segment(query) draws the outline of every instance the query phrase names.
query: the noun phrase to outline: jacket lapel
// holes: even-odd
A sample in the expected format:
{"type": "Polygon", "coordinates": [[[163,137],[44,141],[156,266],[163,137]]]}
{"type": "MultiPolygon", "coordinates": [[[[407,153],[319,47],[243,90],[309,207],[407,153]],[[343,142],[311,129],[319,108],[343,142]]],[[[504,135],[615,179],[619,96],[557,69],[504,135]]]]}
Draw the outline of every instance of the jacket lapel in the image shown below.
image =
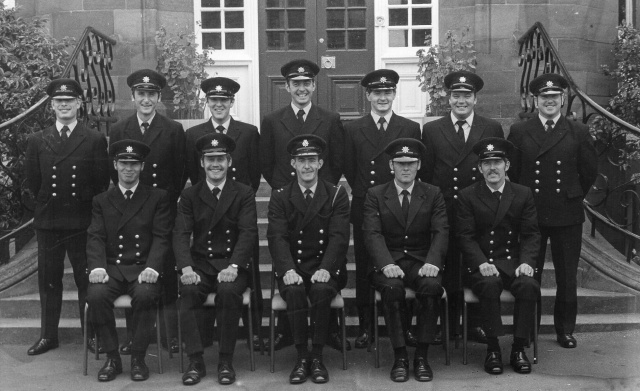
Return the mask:
{"type": "Polygon", "coordinates": [[[61,145],[61,139],[56,127],[55,124],[43,130],[43,140],[47,145],[55,154],[59,154],[61,145]]]}
{"type": "Polygon", "coordinates": [[[377,126],[373,120],[373,117],[369,114],[367,114],[366,124],[365,124],[359,128],[360,131],[363,135],[372,145],[376,147],[376,155],[379,155],[381,153],[378,149],[381,144],[381,138],[377,126]]]}
{"type": "MultiPolygon", "coordinates": [[[[238,192],[233,181],[228,178],[221,192],[211,221],[210,228],[216,226],[219,221],[229,208],[236,196],[238,192]]],[[[211,199],[213,199],[213,195],[211,192],[211,199]]],[[[207,188],[208,191],[208,185],[207,188]]]]}
{"type": "Polygon", "coordinates": [[[290,202],[301,215],[306,216],[307,208],[307,204],[303,194],[297,182],[293,182],[291,185],[290,202]]]}
{"type": "Polygon", "coordinates": [[[138,123],[137,114],[133,114],[135,115],[129,117],[126,121],[124,128],[124,132],[126,136],[125,138],[133,139],[139,141],[143,141],[143,136],[138,123]]]}
{"type": "Polygon", "coordinates": [[[422,206],[426,199],[426,193],[424,189],[419,183],[421,182],[415,181],[414,187],[411,196],[411,200],[409,206],[408,216],[408,220],[406,226],[407,228],[410,227],[415,217],[422,206]]]}
{"type": "Polygon", "coordinates": [[[317,214],[321,208],[327,201],[328,197],[329,197],[325,187],[319,182],[317,188],[316,186],[316,191],[309,205],[306,210],[303,220],[301,228],[305,227],[317,214]]]}
{"type": "Polygon", "coordinates": [[[445,139],[449,142],[454,149],[457,154],[459,155],[464,146],[460,141],[457,136],[456,131],[450,119],[450,116],[445,116],[442,121],[440,125],[440,131],[445,139]]]}
{"type": "Polygon", "coordinates": [[[503,218],[509,209],[512,202],[515,196],[511,186],[510,182],[506,181],[505,184],[497,212],[494,220],[491,227],[496,227],[503,218]]]}
{"type": "Polygon", "coordinates": [[[474,117],[474,123],[471,124],[469,135],[459,156],[455,164],[457,165],[469,155],[472,151],[473,146],[481,139],[483,134],[486,127],[485,123],[476,115],[474,117]]]}
{"type": "MultiPolygon", "coordinates": [[[[548,135],[545,131],[546,138],[545,141],[541,144],[541,148],[538,154],[538,157],[543,154],[550,149],[556,144],[567,134],[566,123],[567,119],[563,116],[561,116],[554,128],[548,135]]],[[[539,121],[541,125],[543,124],[539,121]]],[[[541,128],[544,129],[544,127],[541,128]]]]}
{"type": "Polygon", "coordinates": [[[284,110],[284,112],[281,118],[281,122],[286,129],[294,136],[303,133],[299,133],[301,126],[292,109],[290,105],[287,105],[284,110]]]}
{"type": "MultiPolygon", "coordinates": [[[[235,141],[237,141],[237,140],[240,135],[240,133],[237,126],[237,122],[232,118],[230,119],[229,128],[226,134],[230,137],[235,141]]],[[[213,129],[213,124],[212,126],[211,120],[209,120],[209,124],[211,124],[211,128],[213,129]]]]}
{"type": "Polygon", "coordinates": [[[481,182],[477,182],[477,194],[479,199],[488,207],[496,214],[499,205],[498,201],[492,193],[484,181],[479,181],[481,182]]]}
{"type": "Polygon", "coordinates": [[[148,145],[151,146],[153,142],[162,132],[165,127],[164,124],[165,120],[161,116],[157,111],[149,127],[145,132],[142,138],[143,142],[148,145]]]}
{"type": "Polygon", "coordinates": [[[120,190],[119,186],[116,186],[108,190],[108,195],[107,197],[109,201],[114,207],[121,215],[124,213],[126,206],[124,197],[120,190]]]}
{"type": "Polygon", "coordinates": [[[86,131],[83,125],[79,122],[78,122],[67,141],[59,148],[60,153],[56,158],[54,165],[68,157],[71,153],[77,149],[79,145],[83,142],[86,136],[86,131]]]}
{"type": "Polygon", "coordinates": [[[395,185],[393,181],[392,181],[387,184],[387,188],[384,195],[385,199],[385,204],[396,218],[400,224],[403,228],[407,227],[402,211],[395,185]]]}
{"type": "Polygon", "coordinates": [[[322,118],[320,116],[316,105],[312,104],[306,119],[303,125],[300,130],[300,134],[311,134],[315,132],[319,127],[322,122],[322,118]]]}
{"type": "Polygon", "coordinates": [[[212,192],[209,189],[208,185],[206,184],[206,180],[202,180],[195,186],[199,186],[201,187],[198,192],[199,196],[204,203],[210,207],[212,211],[215,210],[216,206],[216,201],[214,201],[212,192]]]}
{"type": "MultiPolygon", "coordinates": [[[[132,199],[124,202],[125,207],[122,215],[118,224],[118,230],[124,226],[138,211],[145,203],[149,197],[150,192],[144,185],[140,184],[133,195],[132,199]]],[[[124,200],[124,197],[121,198],[124,200]]]]}

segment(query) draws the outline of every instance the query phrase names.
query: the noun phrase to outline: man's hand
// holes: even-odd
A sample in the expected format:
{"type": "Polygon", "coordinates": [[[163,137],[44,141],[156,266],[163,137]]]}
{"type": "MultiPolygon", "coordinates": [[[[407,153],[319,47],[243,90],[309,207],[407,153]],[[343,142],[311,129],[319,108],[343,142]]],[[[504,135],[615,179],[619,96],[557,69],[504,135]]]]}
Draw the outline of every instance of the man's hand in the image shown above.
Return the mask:
{"type": "Polygon", "coordinates": [[[141,283],[156,283],[159,275],[156,271],[150,268],[146,268],[146,269],[142,271],[138,278],[138,282],[141,283]]]}
{"type": "Polygon", "coordinates": [[[238,272],[237,268],[232,266],[229,266],[223,270],[218,274],[217,278],[218,282],[233,282],[237,278],[238,272]]]}
{"type": "Polygon", "coordinates": [[[497,268],[492,264],[486,262],[482,264],[481,264],[479,268],[481,275],[486,277],[496,275],[494,276],[499,276],[499,272],[497,268]]]}
{"type": "Polygon", "coordinates": [[[196,273],[193,270],[191,266],[187,266],[182,269],[182,275],[180,278],[182,284],[185,285],[190,285],[194,284],[197,285],[201,280],[200,276],[196,273]]]}
{"type": "Polygon", "coordinates": [[[437,266],[427,263],[426,263],[420,268],[419,272],[419,276],[428,277],[435,277],[437,276],[439,272],[439,268],[437,266]]]}
{"type": "Polygon", "coordinates": [[[320,269],[315,272],[311,278],[311,282],[313,283],[318,282],[325,283],[329,281],[330,277],[330,276],[329,272],[323,269],[320,269]]]}
{"type": "Polygon", "coordinates": [[[382,270],[383,274],[388,278],[402,278],[404,277],[404,273],[400,267],[394,264],[386,267],[382,270]]]}
{"type": "Polygon", "coordinates": [[[518,277],[521,275],[533,277],[534,273],[534,269],[529,265],[525,263],[522,263],[515,271],[515,276],[518,277]]]}
{"type": "Polygon", "coordinates": [[[285,273],[285,274],[283,278],[283,281],[285,285],[291,285],[295,284],[299,285],[303,282],[302,277],[297,274],[294,270],[290,270],[285,273]]]}
{"type": "Polygon", "coordinates": [[[107,283],[109,279],[109,277],[107,273],[104,269],[95,269],[91,271],[89,275],[89,279],[90,283],[107,283]]]}

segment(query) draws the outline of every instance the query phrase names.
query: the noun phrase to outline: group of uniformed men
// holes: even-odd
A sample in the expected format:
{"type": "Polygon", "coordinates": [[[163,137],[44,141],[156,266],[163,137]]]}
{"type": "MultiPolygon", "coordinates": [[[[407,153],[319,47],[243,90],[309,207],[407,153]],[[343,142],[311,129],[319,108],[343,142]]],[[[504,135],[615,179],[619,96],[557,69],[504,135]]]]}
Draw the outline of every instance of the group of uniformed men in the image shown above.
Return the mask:
{"type": "MultiPolygon", "coordinates": [[[[356,267],[356,299],[360,328],[354,346],[361,349],[371,343],[372,288],[379,291],[395,359],[389,377],[398,383],[409,380],[408,346],[415,346],[413,372],[417,381],[430,381],[434,377],[427,358],[429,345],[442,342],[437,322],[444,288],[456,304],[465,284],[480,298],[479,337],[488,345],[484,368],[491,374],[502,373],[500,293],[508,288],[516,298],[513,342],[509,362],[517,373],[529,373],[532,367],[524,351],[532,330],[547,242],[550,238],[557,285],[554,319],[558,343],[565,348],[575,348],[576,278],[581,240],[582,200],[595,178],[595,151],[586,127],[561,115],[567,81],[557,74],[540,75],[529,84],[540,112],[535,117],[512,126],[507,141],[499,124],[474,112],[483,80],[469,71],[452,72],[445,79],[452,113],[421,128],[416,123],[392,112],[399,76],[394,70],[375,70],[361,79],[372,112],[343,126],[338,115],[311,103],[319,66],[308,60],[294,60],[281,68],[292,103],[264,117],[259,135],[257,127],[234,120],[230,114],[240,85],[229,78],[215,77],[201,82],[212,119],[188,130],[155,111],[166,79],[155,71],[142,69],[127,77],[137,113],[117,123],[110,133],[110,146],[99,132],[86,128],[76,118],[83,94],[80,84],[70,79],[54,79],[47,88],[57,123],[31,136],[27,142],[27,182],[36,202],[34,221],[38,242],[39,285],[42,309],[41,337],[27,352],[33,356],[57,347],[65,253],[70,259],[78,289],[80,314],[88,302],[90,325],[99,337],[90,347],[107,353],[97,379],[109,382],[122,372],[121,354],[131,354],[131,379],[146,380],[150,373],[144,361],[158,302],[164,306],[168,350],[178,351],[175,301],[179,290],[183,341],[190,363],[181,380],[186,385],[198,384],[207,373],[203,357],[205,329],[198,317],[208,294],[214,292],[219,346],[218,383],[231,384],[237,379],[232,363],[246,287],[261,292],[258,276],[258,236],[255,195],[262,175],[273,189],[269,205],[267,238],[278,288],[287,305],[286,318],[271,344],[277,349],[293,342],[298,358],[288,380],[293,384],[330,380],[323,359],[324,344],[341,348],[341,338],[331,329],[335,319],[329,304],[347,283],[346,256],[353,224],[356,267]],[[133,298],[127,323],[128,340],[119,350],[113,310],[113,300],[126,293],[133,298]],[[415,291],[415,308],[406,306],[405,287],[415,291]],[[352,201],[338,181],[343,173],[352,190],[352,201]],[[415,334],[411,326],[413,313],[417,315],[415,334]],[[109,175],[115,185],[107,191],[109,175]],[[182,190],[188,177],[192,186],[182,190]]],[[[252,336],[256,348],[263,342],[252,336]]],[[[260,327],[261,307],[255,325],[260,327]]],[[[254,304],[261,305],[261,293],[254,304]]]]}

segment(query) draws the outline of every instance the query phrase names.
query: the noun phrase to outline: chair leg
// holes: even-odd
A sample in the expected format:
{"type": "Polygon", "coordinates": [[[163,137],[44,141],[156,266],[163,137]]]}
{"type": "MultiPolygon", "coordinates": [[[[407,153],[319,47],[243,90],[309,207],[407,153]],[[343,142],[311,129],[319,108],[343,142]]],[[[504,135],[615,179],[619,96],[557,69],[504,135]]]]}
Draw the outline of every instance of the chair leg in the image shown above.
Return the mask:
{"type": "Polygon", "coordinates": [[[156,309],[156,340],[157,344],[158,364],[158,373],[161,374],[163,373],[162,360],[162,346],[161,342],[160,321],[160,307],[159,302],[156,309]]]}
{"type": "Polygon", "coordinates": [[[250,367],[251,371],[255,371],[254,347],[253,344],[253,316],[252,312],[251,299],[249,299],[248,308],[248,330],[249,334],[248,337],[248,341],[250,353],[250,367]]]}
{"type": "Polygon", "coordinates": [[[184,355],[182,341],[182,329],[181,325],[180,304],[180,298],[178,298],[176,302],[176,306],[178,325],[178,341],[179,347],[180,369],[180,373],[184,373],[184,355]]]}
{"type": "Polygon", "coordinates": [[[534,307],[534,338],[533,342],[534,350],[534,364],[537,364],[538,360],[538,323],[537,318],[538,320],[537,312],[538,314],[537,302],[534,307]]]}
{"type": "Polygon", "coordinates": [[[450,355],[451,355],[449,335],[449,320],[448,318],[449,314],[448,303],[448,299],[445,295],[444,300],[444,323],[443,321],[445,331],[444,336],[443,346],[445,347],[445,364],[450,366],[450,355]]]}
{"type": "Polygon", "coordinates": [[[375,306],[375,292],[374,290],[370,288],[370,305],[369,310],[370,312],[369,317],[370,319],[368,327],[369,329],[369,334],[367,344],[367,352],[371,352],[371,350],[373,339],[372,337],[373,333],[373,323],[374,311],[373,306],[375,306]]]}
{"type": "Polygon", "coordinates": [[[84,321],[83,346],[83,375],[87,376],[88,364],[88,336],[89,338],[88,329],[88,325],[87,321],[88,317],[88,312],[89,308],[88,303],[85,304],[84,321]]]}
{"type": "Polygon", "coordinates": [[[347,370],[347,364],[346,343],[346,335],[345,314],[345,309],[344,307],[340,309],[340,317],[342,341],[342,350],[343,366],[343,370],[347,370]]]}
{"type": "Polygon", "coordinates": [[[275,351],[274,347],[275,331],[275,312],[272,308],[271,310],[270,319],[270,372],[273,373],[274,371],[274,355],[275,351]]]}
{"type": "Polygon", "coordinates": [[[463,329],[463,365],[467,365],[467,340],[468,334],[467,315],[467,305],[466,301],[463,301],[463,313],[462,317],[463,329]]]}
{"type": "Polygon", "coordinates": [[[373,308],[374,314],[373,324],[374,332],[375,354],[375,367],[378,368],[380,367],[380,359],[379,336],[378,313],[378,307],[374,296],[374,304],[373,308]]]}
{"type": "Polygon", "coordinates": [[[165,331],[165,336],[167,349],[169,353],[169,358],[171,359],[173,358],[173,354],[171,350],[170,338],[168,330],[168,322],[169,324],[166,314],[166,307],[163,300],[161,295],[160,299],[162,304],[161,306],[162,310],[161,313],[163,321],[164,319],[165,331]]]}

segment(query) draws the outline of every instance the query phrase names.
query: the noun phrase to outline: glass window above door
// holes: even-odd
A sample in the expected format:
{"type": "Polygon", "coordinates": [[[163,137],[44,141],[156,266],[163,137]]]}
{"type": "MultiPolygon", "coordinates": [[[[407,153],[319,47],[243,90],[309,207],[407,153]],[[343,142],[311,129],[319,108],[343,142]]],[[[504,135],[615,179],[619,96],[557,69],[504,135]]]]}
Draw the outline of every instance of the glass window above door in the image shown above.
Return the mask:
{"type": "Polygon", "coordinates": [[[277,51],[305,50],[306,26],[306,8],[304,0],[266,0],[266,26],[267,46],[268,50],[277,51]]]}
{"type": "Polygon", "coordinates": [[[202,42],[202,49],[229,50],[240,50],[245,49],[245,0],[199,0],[200,9],[202,42]]]}
{"type": "Polygon", "coordinates": [[[367,8],[364,0],[327,0],[326,22],[327,50],[362,50],[366,49],[366,26],[367,8]]]}
{"type": "Polygon", "coordinates": [[[431,0],[388,0],[389,22],[388,32],[389,34],[389,47],[424,47],[425,43],[426,37],[431,34],[433,27],[433,6],[431,0]]]}

